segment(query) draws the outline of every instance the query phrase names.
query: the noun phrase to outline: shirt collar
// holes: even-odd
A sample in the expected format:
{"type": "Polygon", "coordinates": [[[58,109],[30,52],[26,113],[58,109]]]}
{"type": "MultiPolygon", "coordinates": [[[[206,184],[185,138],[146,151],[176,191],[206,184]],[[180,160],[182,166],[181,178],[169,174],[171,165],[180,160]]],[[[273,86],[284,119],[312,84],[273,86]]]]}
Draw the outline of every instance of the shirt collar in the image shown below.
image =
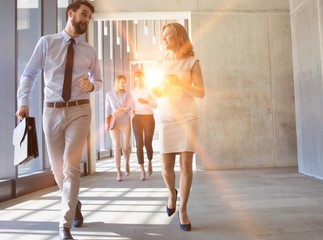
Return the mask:
{"type": "MultiPolygon", "coordinates": [[[[62,30],[61,34],[62,34],[66,42],[70,42],[69,41],[71,38],[72,37],[68,35],[65,31],[66,30],[62,30]]],[[[75,42],[75,44],[77,44],[81,41],[80,37],[76,37],[78,38],[74,38],[75,42]]]]}

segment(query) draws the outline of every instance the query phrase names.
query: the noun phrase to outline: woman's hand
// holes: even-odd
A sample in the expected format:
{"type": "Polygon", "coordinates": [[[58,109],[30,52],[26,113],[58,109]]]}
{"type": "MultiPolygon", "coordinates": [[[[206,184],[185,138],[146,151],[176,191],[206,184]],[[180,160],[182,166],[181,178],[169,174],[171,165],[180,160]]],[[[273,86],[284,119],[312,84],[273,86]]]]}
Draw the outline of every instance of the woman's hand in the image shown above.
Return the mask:
{"type": "Polygon", "coordinates": [[[149,101],[143,98],[138,98],[138,102],[142,104],[147,104],[148,106],[149,102],[149,101]]]}
{"type": "Polygon", "coordinates": [[[173,74],[169,74],[165,75],[164,81],[164,85],[169,86],[182,86],[182,82],[180,78],[177,75],[173,74]]]}
{"type": "Polygon", "coordinates": [[[161,86],[157,86],[159,87],[155,87],[151,89],[151,93],[157,97],[161,97],[162,95],[162,93],[161,86]]]}
{"type": "Polygon", "coordinates": [[[105,131],[109,131],[113,129],[110,128],[113,128],[113,124],[115,123],[112,123],[112,126],[110,126],[111,122],[111,118],[114,118],[114,115],[111,115],[105,119],[105,131]]]}
{"type": "Polygon", "coordinates": [[[109,131],[110,129],[109,122],[106,122],[105,125],[105,131],[109,131]]]}
{"type": "Polygon", "coordinates": [[[118,108],[114,113],[114,115],[117,115],[121,113],[125,112],[125,108],[118,108]]]}

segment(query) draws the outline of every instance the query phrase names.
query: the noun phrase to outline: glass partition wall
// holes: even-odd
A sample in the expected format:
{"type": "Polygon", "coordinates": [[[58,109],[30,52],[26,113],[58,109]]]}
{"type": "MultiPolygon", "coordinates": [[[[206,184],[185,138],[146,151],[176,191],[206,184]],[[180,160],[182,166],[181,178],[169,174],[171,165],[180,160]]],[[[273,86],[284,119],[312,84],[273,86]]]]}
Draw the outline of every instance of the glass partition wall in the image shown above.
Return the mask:
{"type": "Polygon", "coordinates": [[[32,192],[51,186],[55,185],[55,183],[50,170],[42,132],[42,119],[43,85],[42,76],[39,76],[32,93],[30,104],[30,115],[35,117],[36,123],[39,152],[39,157],[26,165],[16,166],[13,165],[13,151],[12,136],[13,130],[18,123],[15,113],[17,108],[16,95],[19,79],[29,59],[40,36],[61,31],[65,24],[65,8],[72,0],[60,0],[56,1],[50,0],[0,0],[0,44],[1,48],[0,63],[0,68],[2,75],[0,90],[1,101],[0,102],[0,110],[2,113],[0,120],[0,134],[1,138],[0,153],[0,160],[1,164],[0,173],[0,202],[32,192]]]}
{"type": "MultiPolygon", "coordinates": [[[[48,5],[49,1],[31,0],[28,1],[24,0],[17,0],[17,52],[16,56],[17,60],[17,85],[19,85],[19,79],[33,52],[34,48],[38,41],[41,35],[53,33],[62,31],[65,26],[66,21],[65,10],[68,5],[71,1],[67,0],[58,0],[57,2],[53,1],[48,5]],[[45,22],[42,17],[46,14],[47,18],[49,12],[53,12],[51,21],[45,22]],[[42,10],[42,6],[44,6],[43,13],[42,10]],[[51,25],[48,29],[47,25],[51,25]],[[51,10],[56,8],[56,11],[51,10]],[[51,7],[55,7],[53,8],[49,9],[51,7]]],[[[39,151],[39,157],[36,159],[25,165],[18,166],[18,177],[32,174],[30,173],[41,171],[49,168],[48,158],[46,157],[45,145],[42,133],[42,109],[43,89],[42,76],[40,75],[33,90],[30,103],[30,116],[35,117],[36,123],[37,135],[39,151]]]]}
{"type": "MultiPolygon", "coordinates": [[[[33,52],[34,47],[38,40],[41,35],[41,15],[40,2],[37,0],[32,0],[28,1],[22,0],[17,0],[17,55],[16,53],[17,61],[17,83],[19,86],[19,79],[24,69],[27,64],[29,59],[33,52]]],[[[34,88],[30,103],[30,116],[35,117],[39,149],[42,149],[42,127],[41,123],[42,107],[42,102],[39,100],[42,99],[42,84],[40,79],[38,79],[34,88]]],[[[39,157],[29,163],[18,167],[18,175],[22,175],[41,170],[43,165],[41,160],[43,157],[42,151],[39,151],[39,157]]]]}

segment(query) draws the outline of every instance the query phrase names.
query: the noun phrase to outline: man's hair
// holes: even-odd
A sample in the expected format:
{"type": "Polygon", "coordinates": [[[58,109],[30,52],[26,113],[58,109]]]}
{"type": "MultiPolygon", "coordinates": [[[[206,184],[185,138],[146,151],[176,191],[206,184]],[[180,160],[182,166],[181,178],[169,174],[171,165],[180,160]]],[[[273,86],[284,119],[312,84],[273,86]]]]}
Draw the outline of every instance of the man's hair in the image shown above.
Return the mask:
{"type": "Polygon", "coordinates": [[[75,12],[79,9],[81,5],[85,5],[85,6],[89,7],[93,15],[94,11],[94,8],[92,4],[85,0],[77,0],[67,6],[66,11],[66,22],[68,19],[68,11],[72,9],[73,12],[75,12]]]}

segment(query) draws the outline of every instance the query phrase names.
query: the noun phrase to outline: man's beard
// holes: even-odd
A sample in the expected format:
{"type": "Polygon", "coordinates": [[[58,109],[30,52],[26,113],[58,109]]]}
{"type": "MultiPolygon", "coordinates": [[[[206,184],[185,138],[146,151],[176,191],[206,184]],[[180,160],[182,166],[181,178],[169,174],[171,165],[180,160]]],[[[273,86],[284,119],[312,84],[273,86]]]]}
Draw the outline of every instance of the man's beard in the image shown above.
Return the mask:
{"type": "Polygon", "coordinates": [[[75,18],[73,18],[71,22],[73,27],[74,27],[76,32],[81,35],[81,34],[85,33],[87,29],[87,25],[85,24],[84,23],[85,27],[86,28],[82,29],[81,24],[80,22],[76,22],[75,18]]]}

